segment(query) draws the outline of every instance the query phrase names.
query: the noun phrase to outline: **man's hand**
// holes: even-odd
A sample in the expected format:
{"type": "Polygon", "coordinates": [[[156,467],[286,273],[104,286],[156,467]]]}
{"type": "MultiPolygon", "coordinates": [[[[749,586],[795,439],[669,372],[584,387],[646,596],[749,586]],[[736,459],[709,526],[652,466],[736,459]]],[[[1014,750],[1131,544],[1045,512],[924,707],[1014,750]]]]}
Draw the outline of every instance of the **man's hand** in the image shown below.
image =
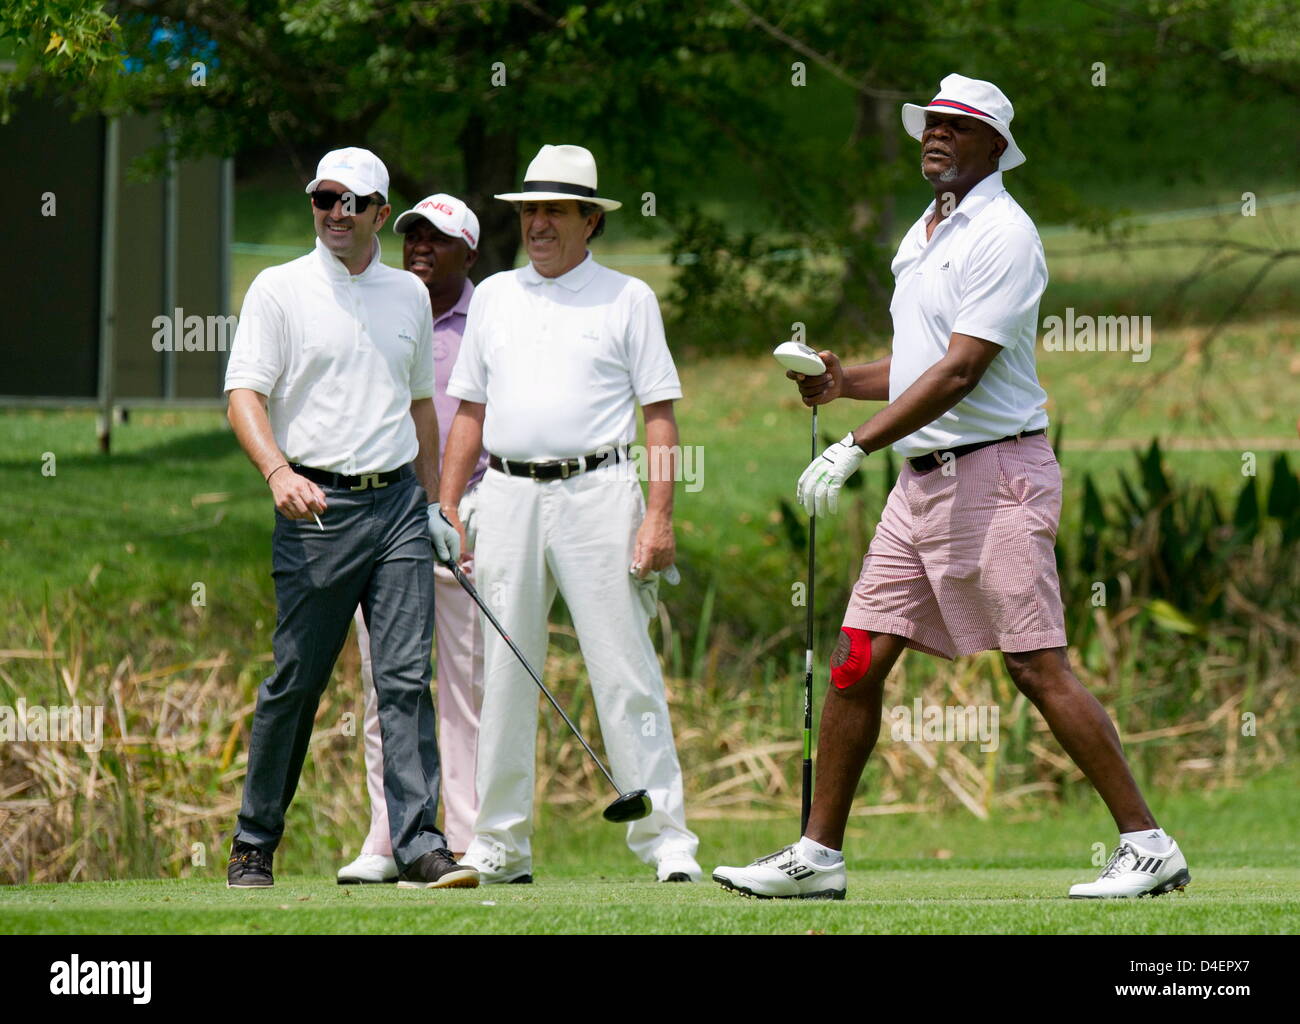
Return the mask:
{"type": "Polygon", "coordinates": [[[796,492],[797,499],[810,514],[822,515],[827,511],[834,513],[838,507],[838,494],[845,481],[857,470],[866,455],[863,449],[855,445],[851,432],[838,443],[832,445],[810,464],[799,479],[796,492]]]}
{"type": "Polygon", "coordinates": [[[651,513],[646,516],[638,530],[634,549],[633,564],[634,571],[639,579],[645,579],[650,572],[667,568],[675,559],[675,537],[670,517],[651,513]]]}
{"type": "Polygon", "coordinates": [[[475,544],[477,529],[477,494],[474,490],[463,496],[458,506],[449,517],[453,523],[460,530],[462,538],[462,558],[466,557],[475,544]]]}
{"type": "Polygon", "coordinates": [[[828,403],[843,396],[844,372],[838,357],[828,350],[818,353],[826,368],[826,372],[818,376],[808,376],[791,370],[786,373],[787,378],[797,382],[804,404],[809,407],[828,403]]]}
{"type": "Polygon", "coordinates": [[[471,556],[470,552],[471,548],[468,528],[459,515],[457,510],[440,506],[441,515],[452,525],[458,535],[460,553],[459,557],[463,568],[467,565],[471,556]]]}
{"type": "Polygon", "coordinates": [[[462,549],[462,533],[442,511],[440,504],[436,502],[428,505],[428,530],[434,547],[436,559],[441,563],[458,560],[462,549]]]}
{"type": "Polygon", "coordinates": [[[314,515],[325,511],[327,506],[323,491],[313,482],[295,473],[291,467],[286,465],[273,471],[268,482],[272,492],[276,507],[287,519],[311,519],[314,515]]]}

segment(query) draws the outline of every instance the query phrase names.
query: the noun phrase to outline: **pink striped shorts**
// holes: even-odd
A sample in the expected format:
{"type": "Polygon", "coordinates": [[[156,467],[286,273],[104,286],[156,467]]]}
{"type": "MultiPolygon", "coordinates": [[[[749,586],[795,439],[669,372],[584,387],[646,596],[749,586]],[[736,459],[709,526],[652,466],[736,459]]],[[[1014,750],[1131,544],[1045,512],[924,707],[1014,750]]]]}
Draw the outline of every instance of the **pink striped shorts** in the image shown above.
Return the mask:
{"type": "Polygon", "coordinates": [[[1065,646],[1066,638],[1054,549],[1061,504],[1061,474],[1055,455],[1045,434],[992,444],[920,474],[907,461],[889,496],[847,607],[843,625],[906,638],[908,647],[947,658],[993,649],[1020,652],[1065,646]]]}

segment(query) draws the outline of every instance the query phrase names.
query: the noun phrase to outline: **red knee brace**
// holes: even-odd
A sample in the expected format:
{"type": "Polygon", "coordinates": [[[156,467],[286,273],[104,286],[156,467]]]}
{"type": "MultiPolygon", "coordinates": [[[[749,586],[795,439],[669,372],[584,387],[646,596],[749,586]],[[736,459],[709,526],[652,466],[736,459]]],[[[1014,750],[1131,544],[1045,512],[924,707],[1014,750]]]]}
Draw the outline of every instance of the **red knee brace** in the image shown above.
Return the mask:
{"type": "Polygon", "coordinates": [[[871,663],[871,636],[868,631],[851,627],[843,627],[831,659],[831,679],[836,688],[845,689],[857,683],[866,675],[871,663]]]}

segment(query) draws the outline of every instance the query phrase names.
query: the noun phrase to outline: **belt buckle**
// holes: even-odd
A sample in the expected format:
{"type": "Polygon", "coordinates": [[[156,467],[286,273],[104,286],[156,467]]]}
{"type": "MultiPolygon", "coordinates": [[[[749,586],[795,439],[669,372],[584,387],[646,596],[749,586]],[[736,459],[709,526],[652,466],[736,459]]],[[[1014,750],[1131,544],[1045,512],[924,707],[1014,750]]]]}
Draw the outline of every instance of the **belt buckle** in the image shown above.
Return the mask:
{"type": "Polygon", "coordinates": [[[570,474],[570,460],[562,460],[560,464],[561,472],[561,478],[567,480],[570,474]]]}
{"type": "Polygon", "coordinates": [[[388,483],[379,481],[379,473],[361,474],[358,484],[350,488],[351,491],[363,491],[369,489],[375,489],[386,487],[388,483]]]}

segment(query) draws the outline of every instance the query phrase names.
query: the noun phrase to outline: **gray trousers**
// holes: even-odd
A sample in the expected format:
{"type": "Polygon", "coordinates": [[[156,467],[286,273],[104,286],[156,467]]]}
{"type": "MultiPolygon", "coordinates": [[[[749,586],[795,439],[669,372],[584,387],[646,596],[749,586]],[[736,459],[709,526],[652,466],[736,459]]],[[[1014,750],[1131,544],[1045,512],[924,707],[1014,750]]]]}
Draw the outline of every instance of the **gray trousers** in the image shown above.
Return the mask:
{"type": "Polygon", "coordinates": [[[328,508],[321,516],[324,533],[313,519],[291,520],[276,512],[272,558],[278,619],[273,640],[275,671],[261,683],[253,725],[243,797],[235,838],[271,853],[283,835],[285,813],[294,795],[308,748],[315,714],[359,603],[371,635],[371,652],[383,751],[384,783],[393,853],[400,869],[447,843],[435,825],[440,779],[435,713],[430,693],[434,595],[434,563],[428,534],[425,492],[413,475],[386,487],[356,492],[324,487],[328,508]]]}

